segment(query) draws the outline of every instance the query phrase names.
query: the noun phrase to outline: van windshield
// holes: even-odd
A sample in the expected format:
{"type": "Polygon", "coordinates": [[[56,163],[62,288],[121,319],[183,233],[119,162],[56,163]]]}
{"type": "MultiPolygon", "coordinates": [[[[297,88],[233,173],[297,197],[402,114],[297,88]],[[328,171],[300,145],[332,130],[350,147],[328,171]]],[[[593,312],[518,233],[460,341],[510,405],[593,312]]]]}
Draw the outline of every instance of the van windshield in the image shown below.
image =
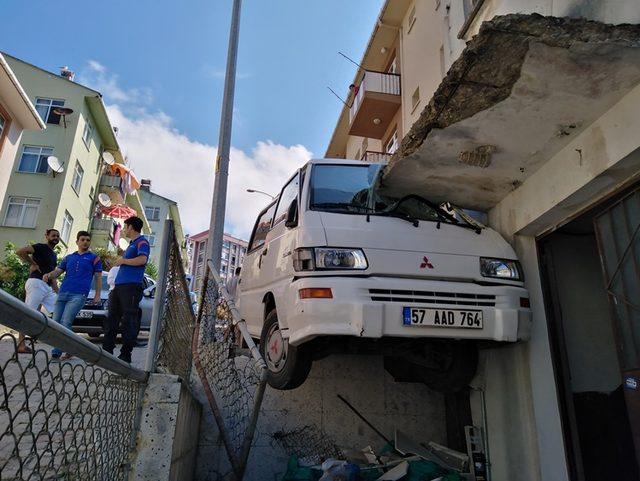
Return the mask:
{"type": "Polygon", "coordinates": [[[378,187],[379,180],[384,168],[384,164],[358,165],[328,165],[318,164],[313,167],[311,179],[310,206],[313,210],[342,213],[395,216],[414,221],[433,221],[457,224],[457,220],[438,206],[419,196],[394,197],[380,194],[378,187]]]}

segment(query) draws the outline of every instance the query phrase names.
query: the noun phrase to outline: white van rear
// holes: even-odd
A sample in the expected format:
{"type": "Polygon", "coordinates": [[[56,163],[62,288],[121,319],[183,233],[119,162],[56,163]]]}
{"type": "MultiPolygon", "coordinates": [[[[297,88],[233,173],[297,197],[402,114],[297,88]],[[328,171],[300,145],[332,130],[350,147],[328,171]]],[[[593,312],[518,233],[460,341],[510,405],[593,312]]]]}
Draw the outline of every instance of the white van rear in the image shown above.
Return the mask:
{"type": "Polygon", "coordinates": [[[385,355],[385,367],[399,381],[422,381],[433,388],[446,391],[459,389],[468,383],[476,370],[478,341],[513,342],[529,337],[531,313],[521,267],[512,248],[498,233],[473,221],[460,210],[447,209],[415,194],[399,198],[386,191],[383,181],[384,164],[328,159],[310,161],[291,178],[275,201],[258,216],[242,269],[238,299],[240,311],[252,335],[260,339],[260,347],[269,368],[269,384],[278,389],[297,388],[307,377],[312,361],[333,352],[379,352],[385,355]]]}

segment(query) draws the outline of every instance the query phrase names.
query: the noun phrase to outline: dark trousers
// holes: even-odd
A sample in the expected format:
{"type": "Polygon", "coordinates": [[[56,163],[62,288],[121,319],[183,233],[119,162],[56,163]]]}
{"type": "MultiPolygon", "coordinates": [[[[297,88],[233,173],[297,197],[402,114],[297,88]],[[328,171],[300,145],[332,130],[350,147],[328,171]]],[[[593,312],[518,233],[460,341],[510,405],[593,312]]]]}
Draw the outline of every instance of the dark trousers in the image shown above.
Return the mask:
{"type": "Polygon", "coordinates": [[[131,352],[135,344],[140,327],[139,304],[143,295],[143,289],[142,284],[118,284],[111,292],[109,296],[109,312],[104,326],[104,336],[103,349],[112,354],[114,348],[119,325],[122,324],[122,332],[123,342],[121,350],[121,356],[130,357],[131,352]]]}

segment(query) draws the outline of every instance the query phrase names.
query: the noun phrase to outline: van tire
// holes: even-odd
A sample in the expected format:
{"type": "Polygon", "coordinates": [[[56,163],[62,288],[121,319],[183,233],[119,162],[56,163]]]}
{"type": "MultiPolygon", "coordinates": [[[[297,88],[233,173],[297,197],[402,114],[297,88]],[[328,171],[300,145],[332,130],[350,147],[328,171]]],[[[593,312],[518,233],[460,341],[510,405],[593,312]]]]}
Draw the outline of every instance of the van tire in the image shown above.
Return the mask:
{"type": "Polygon", "coordinates": [[[268,359],[269,353],[265,352],[270,338],[278,337],[279,328],[277,315],[277,311],[274,307],[267,315],[262,330],[259,346],[259,350],[268,367],[267,380],[268,384],[275,389],[282,390],[290,390],[299,387],[307,378],[311,368],[312,360],[308,346],[290,346],[286,339],[279,338],[276,342],[281,341],[284,343],[285,357],[282,361],[279,370],[271,370],[274,362],[268,359]]]}
{"type": "Polygon", "coordinates": [[[434,391],[445,393],[455,393],[467,387],[475,376],[478,365],[478,348],[475,342],[449,340],[434,340],[424,345],[424,350],[431,356],[438,357],[443,366],[439,369],[427,366],[421,361],[420,354],[414,351],[404,356],[385,356],[384,361],[384,368],[398,382],[421,382],[434,391]]]}

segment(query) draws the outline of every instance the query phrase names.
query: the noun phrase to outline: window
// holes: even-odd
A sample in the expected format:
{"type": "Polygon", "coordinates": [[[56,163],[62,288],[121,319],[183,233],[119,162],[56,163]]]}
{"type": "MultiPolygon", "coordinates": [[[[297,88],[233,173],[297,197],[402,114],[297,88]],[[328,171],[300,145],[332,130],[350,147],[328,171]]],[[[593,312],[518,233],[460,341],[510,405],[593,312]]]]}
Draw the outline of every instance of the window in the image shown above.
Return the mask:
{"type": "Polygon", "coordinates": [[[277,209],[275,215],[274,225],[278,223],[286,218],[289,207],[296,198],[297,198],[299,190],[299,176],[297,173],[294,178],[284,187],[280,196],[277,209]]]}
{"type": "Polygon", "coordinates": [[[82,181],[83,177],[84,171],[79,162],[80,161],[76,161],[76,163],[72,180],[72,187],[76,194],[79,194],[82,181]]]}
{"type": "Polygon", "coordinates": [[[275,202],[265,210],[258,218],[255,225],[250,244],[249,250],[253,250],[258,248],[265,244],[265,240],[271,226],[275,209],[275,202]]]}
{"type": "Polygon", "coordinates": [[[410,32],[416,20],[416,8],[414,4],[409,14],[408,20],[407,33],[411,33],[410,32]]]}
{"type": "Polygon", "coordinates": [[[417,86],[412,96],[412,109],[415,109],[417,106],[420,100],[420,95],[419,86],[417,86]]]}
{"type": "Polygon", "coordinates": [[[44,122],[51,124],[59,124],[62,117],[54,112],[55,107],[59,107],[64,106],[64,100],[56,100],[45,98],[37,98],[35,107],[38,113],[44,122]]]}
{"type": "Polygon", "coordinates": [[[90,190],[89,197],[93,200],[95,192],[95,190],[94,186],[91,186],[90,190]]]}
{"type": "Polygon", "coordinates": [[[63,219],[63,223],[61,233],[61,238],[64,243],[68,244],[71,232],[73,225],[73,218],[68,211],[65,210],[65,214],[63,219]]]}
{"type": "Polygon", "coordinates": [[[82,138],[87,148],[89,148],[90,143],[93,129],[89,120],[87,118],[85,125],[82,138]]]}
{"type": "Polygon", "coordinates": [[[156,233],[154,232],[148,235],[149,246],[154,247],[156,242],[156,233]]]}
{"type": "Polygon", "coordinates": [[[9,197],[8,205],[5,217],[4,226],[23,227],[32,228],[36,226],[37,215],[40,204],[40,199],[23,197],[9,197]]]}
{"type": "Polygon", "coordinates": [[[232,265],[236,265],[236,256],[232,256],[231,259],[231,263],[232,265]]]}
{"type": "Polygon", "coordinates": [[[47,173],[48,171],[47,157],[53,155],[53,149],[48,147],[28,146],[24,146],[19,165],[18,171],[22,172],[37,173],[47,173]]]}
{"type": "Polygon", "coordinates": [[[6,122],[7,122],[4,116],[0,113],[0,138],[2,138],[6,122]]]}
{"type": "Polygon", "coordinates": [[[395,130],[387,142],[385,148],[385,152],[391,154],[395,153],[398,148],[398,135],[397,130],[395,130]]]}
{"type": "Polygon", "coordinates": [[[394,74],[398,73],[397,72],[397,57],[394,56],[394,57],[390,63],[388,68],[387,69],[387,73],[394,74]]]}
{"type": "Polygon", "coordinates": [[[145,207],[145,214],[148,220],[151,221],[158,221],[159,219],[160,212],[160,208],[158,207],[145,207]]]}

